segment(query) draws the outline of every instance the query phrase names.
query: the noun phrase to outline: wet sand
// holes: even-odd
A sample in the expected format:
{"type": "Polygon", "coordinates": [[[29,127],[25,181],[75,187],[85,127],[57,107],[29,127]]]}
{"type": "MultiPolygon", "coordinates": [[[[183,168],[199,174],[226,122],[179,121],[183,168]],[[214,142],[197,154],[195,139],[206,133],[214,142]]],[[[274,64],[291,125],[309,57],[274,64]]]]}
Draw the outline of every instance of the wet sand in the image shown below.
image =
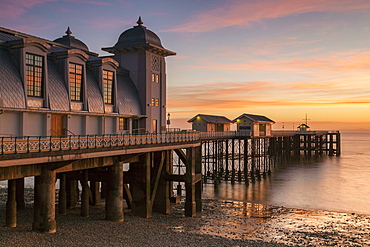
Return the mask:
{"type": "Polygon", "coordinates": [[[130,211],[125,211],[125,221],[121,223],[115,223],[104,220],[104,206],[91,206],[89,218],[81,218],[79,208],[69,210],[67,215],[57,215],[57,232],[53,234],[41,234],[32,232],[33,209],[31,191],[26,198],[26,208],[18,212],[16,228],[5,228],[5,190],[0,188],[0,245],[5,246],[140,246],[370,246],[370,216],[357,214],[297,209],[259,204],[225,200],[204,199],[203,210],[196,218],[184,218],[183,203],[172,206],[172,212],[169,216],[154,213],[152,219],[146,219],[134,216],[130,211]]]}

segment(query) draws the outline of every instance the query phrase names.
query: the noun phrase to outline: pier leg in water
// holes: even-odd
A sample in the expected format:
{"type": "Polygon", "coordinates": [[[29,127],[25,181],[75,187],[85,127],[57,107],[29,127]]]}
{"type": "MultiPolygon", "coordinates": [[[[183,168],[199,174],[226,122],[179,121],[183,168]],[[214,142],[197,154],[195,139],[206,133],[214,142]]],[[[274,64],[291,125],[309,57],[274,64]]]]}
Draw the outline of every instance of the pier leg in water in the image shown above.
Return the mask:
{"type": "Polygon", "coordinates": [[[56,175],[55,171],[51,171],[44,167],[43,166],[40,176],[35,176],[35,181],[34,192],[35,190],[34,199],[34,215],[33,230],[38,232],[45,233],[56,233],[55,206],[55,187],[56,175]]]}
{"type": "Polygon", "coordinates": [[[6,205],[6,227],[16,227],[17,223],[16,215],[17,213],[16,191],[16,180],[14,179],[10,180],[8,180],[8,197],[6,205]]]}
{"type": "Polygon", "coordinates": [[[123,205],[123,166],[117,159],[113,166],[109,167],[109,175],[108,188],[106,202],[106,219],[110,221],[119,222],[124,222],[123,205]]]}

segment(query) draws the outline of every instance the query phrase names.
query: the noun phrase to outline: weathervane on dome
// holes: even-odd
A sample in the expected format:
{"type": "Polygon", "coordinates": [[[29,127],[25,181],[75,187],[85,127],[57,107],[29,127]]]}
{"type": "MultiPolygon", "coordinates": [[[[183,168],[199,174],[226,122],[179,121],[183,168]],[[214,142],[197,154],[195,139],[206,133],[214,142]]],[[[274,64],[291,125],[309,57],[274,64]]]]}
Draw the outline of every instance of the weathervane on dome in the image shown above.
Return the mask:
{"type": "Polygon", "coordinates": [[[141,16],[139,16],[139,18],[137,22],[135,22],[139,25],[137,26],[142,26],[143,22],[141,18],[141,16]]]}
{"type": "Polygon", "coordinates": [[[70,27],[68,27],[66,32],[64,32],[68,35],[66,36],[71,36],[72,32],[71,33],[70,27]]]}

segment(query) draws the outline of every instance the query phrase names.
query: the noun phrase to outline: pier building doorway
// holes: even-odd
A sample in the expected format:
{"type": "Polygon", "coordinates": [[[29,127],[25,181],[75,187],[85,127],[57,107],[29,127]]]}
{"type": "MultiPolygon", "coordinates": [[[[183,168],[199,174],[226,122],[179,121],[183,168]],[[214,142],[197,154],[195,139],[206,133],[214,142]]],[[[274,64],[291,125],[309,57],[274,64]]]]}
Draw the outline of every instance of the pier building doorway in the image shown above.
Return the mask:
{"type": "Polygon", "coordinates": [[[51,115],[50,133],[50,136],[59,136],[64,135],[63,120],[64,120],[63,115],[51,115]]]}

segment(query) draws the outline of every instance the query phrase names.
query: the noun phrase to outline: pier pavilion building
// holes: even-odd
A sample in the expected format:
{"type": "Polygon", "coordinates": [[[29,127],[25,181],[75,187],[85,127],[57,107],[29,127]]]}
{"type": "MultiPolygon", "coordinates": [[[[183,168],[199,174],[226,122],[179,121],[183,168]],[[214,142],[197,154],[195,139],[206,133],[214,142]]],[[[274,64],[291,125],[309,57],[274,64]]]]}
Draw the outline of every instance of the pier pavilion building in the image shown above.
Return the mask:
{"type": "Polygon", "coordinates": [[[188,120],[189,123],[192,123],[192,130],[196,131],[207,132],[225,132],[230,131],[230,124],[233,122],[227,118],[223,116],[209,115],[203,114],[199,114],[188,120]]]}
{"type": "Polygon", "coordinates": [[[255,136],[253,137],[262,136],[271,136],[272,124],[276,123],[272,120],[264,116],[260,115],[246,114],[244,113],[232,121],[237,123],[237,131],[244,132],[246,136],[255,136]]]}
{"type": "Polygon", "coordinates": [[[69,27],[65,35],[52,41],[0,27],[0,136],[42,136],[87,135],[124,133],[160,133],[166,131],[166,72],[165,57],[177,54],[162,47],[160,38],[156,34],[145,27],[140,17],[137,25],[123,32],[114,46],[102,49],[113,54],[109,56],[100,56],[96,53],[91,51],[85,43],[73,36],[69,27]]]}

